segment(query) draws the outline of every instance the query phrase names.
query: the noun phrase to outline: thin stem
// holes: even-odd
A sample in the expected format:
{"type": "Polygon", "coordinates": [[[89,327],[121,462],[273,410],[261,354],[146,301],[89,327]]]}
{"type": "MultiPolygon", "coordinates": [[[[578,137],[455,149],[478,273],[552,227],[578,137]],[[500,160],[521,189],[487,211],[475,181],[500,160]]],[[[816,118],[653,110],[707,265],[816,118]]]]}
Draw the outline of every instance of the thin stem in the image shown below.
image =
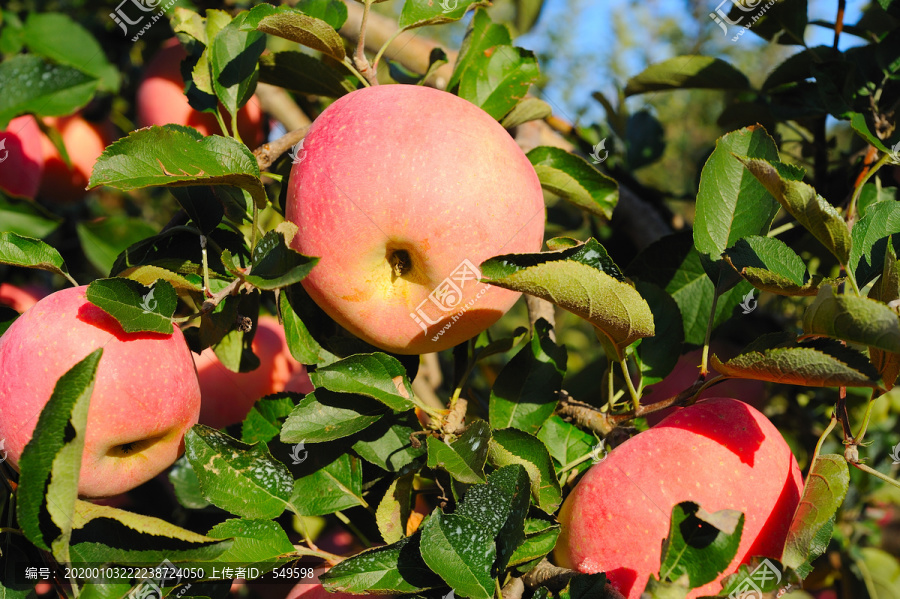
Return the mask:
{"type": "Polygon", "coordinates": [[[381,58],[386,50],[390,45],[403,31],[402,29],[398,29],[395,33],[391,35],[378,51],[374,59],[372,64],[373,68],[377,70],[381,58]]]}
{"type": "Polygon", "coordinates": [[[212,297],[209,284],[208,254],[207,249],[207,237],[204,235],[200,235],[200,240],[202,260],[203,281],[204,287],[203,289],[205,297],[212,297]]]}
{"type": "Polygon", "coordinates": [[[872,396],[867,405],[862,425],[858,433],[855,437],[855,444],[861,444],[866,433],[869,422],[873,406],[878,397],[880,397],[878,390],[874,389],[872,391],[872,396]]]}
{"type": "Polygon", "coordinates": [[[24,537],[24,532],[21,530],[16,528],[6,527],[0,527],[0,534],[8,533],[9,534],[14,534],[23,535],[24,537]]]}
{"type": "Polygon", "coordinates": [[[565,465],[560,471],[561,475],[588,460],[593,458],[593,453],[588,453],[565,465]]]}
{"type": "Polygon", "coordinates": [[[323,559],[334,565],[335,565],[347,558],[318,549],[313,550],[302,546],[294,545],[294,554],[301,556],[309,556],[318,557],[323,559]]]}
{"type": "Polygon", "coordinates": [[[257,205],[254,200],[253,207],[252,225],[250,245],[251,251],[255,249],[257,244],[258,227],[259,217],[259,209],[257,205]]]}
{"type": "Polygon", "coordinates": [[[825,440],[835,427],[837,423],[837,419],[835,414],[833,411],[831,420],[828,426],[819,439],[816,446],[812,459],[810,463],[812,468],[821,450],[821,448],[825,440]]]}
{"type": "Polygon", "coordinates": [[[354,62],[356,67],[368,82],[373,85],[377,85],[377,68],[370,65],[365,55],[365,37],[369,12],[373,0],[363,0],[363,12],[361,20],[360,29],[356,51],[354,57],[354,62]]]}
{"type": "Polygon", "coordinates": [[[795,221],[791,221],[769,231],[767,235],[769,237],[775,237],[780,234],[790,230],[797,227],[798,223],[795,221]]]}
{"type": "Polygon", "coordinates": [[[849,462],[854,466],[859,469],[864,471],[880,479],[885,482],[894,486],[900,489],[900,482],[864,464],[856,462],[849,462]]]}
{"type": "Polygon", "coordinates": [[[708,364],[710,340],[716,312],[717,304],[719,297],[718,285],[716,285],[715,291],[711,307],[703,346],[700,376],[704,378],[708,373],[708,364]]]}
{"type": "Polygon", "coordinates": [[[265,176],[266,177],[270,178],[278,182],[282,182],[283,180],[283,176],[279,174],[271,172],[266,171],[261,173],[261,177],[265,176]]]}
{"type": "Polygon", "coordinates": [[[634,386],[630,376],[625,358],[621,358],[619,361],[620,368],[621,368],[630,394],[632,398],[634,409],[637,410],[640,408],[640,396],[634,386]]]}
{"type": "Polygon", "coordinates": [[[335,512],[335,514],[338,518],[346,527],[350,529],[353,534],[356,535],[367,548],[374,546],[360,529],[345,515],[340,511],[335,512]]]}
{"type": "Polygon", "coordinates": [[[608,410],[611,414],[613,410],[615,399],[614,374],[612,366],[612,362],[611,360],[607,362],[606,376],[608,383],[608,400],[607,402],[608,410]]]}
{"type": "MultiPolygon", "coordinates": [[[[859,182],[854,192],[847,210],[846,220],[850,226],[855,222],[857,205],[862,190],[867,181],[885,164],[891,160],[891,154],[884,154],[869,170],[862,178],[859,182]]],[[[853,284],[855,288],[855,280],[853,284]]],[[[848,270],[848,275],[850,274],[848,270]]]]}
{"type": "Polygon", "coordinates": [[[224,135],[228,136],[228,129],[225,124],[224,120],[220,112],[217,108],[214,114],[216,118],[220,128],[224,135]]]}
{"type": "Polygon", "coordinates": [[[500,583],[499,578],[495,578],[495,595],[497,599],[503,599],[502,589],[500,583]]]}
{"type": "Polygon", "coordinates": [[[352,63],[348,57],[344,57],[342,63],[354,75],[362,82],[364,86],[369,87],[372,85],[368,81],[356,68],[352,63]]]}
{"type": "Polygon", "coordinates": [[[443,418],[443,414],[438,410],[428,405],[419,398],[418,396],[414,395],[412,400],[415,405],[424,412],[430,417],[439,421],[443,418]]]}
{"type": "Polygon", "coordinates": [[[64,271],[62,271],[63,276],[76,287],[78,287],[79,283],[68,273],[64,271]]]}

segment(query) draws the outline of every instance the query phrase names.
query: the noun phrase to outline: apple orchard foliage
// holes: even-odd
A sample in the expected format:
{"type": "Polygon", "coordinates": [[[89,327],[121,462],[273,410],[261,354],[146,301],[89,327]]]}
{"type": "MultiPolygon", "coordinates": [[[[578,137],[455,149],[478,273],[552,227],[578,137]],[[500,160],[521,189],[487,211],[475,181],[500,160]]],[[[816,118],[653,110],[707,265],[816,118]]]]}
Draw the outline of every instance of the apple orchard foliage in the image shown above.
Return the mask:
{"type": "MultiPolygon", "coordinates": [[[[241,424],[218,430],[198,423],[184,435],[184,453],[161,478],[134,491],[116,507],[79,497],[78,478],[88,419],[107,350],[96,349],[60,376],[15,469],[5,462],[0,539],[0,597],[28,597],[35,582],[21,579],[26,563],[199,565],[252,564],[265,573],[295,562],[331,566],[319,579],[328,590],[412,597],[588,598],[621,596],[602,574],[553,570],[545,561],[560,539],[559,509],[605,446],[613,463],[663,477],[677,492],[659,557],[640,576],[650,599],[739,593],[762,564],[778,571],[761,589],[772,597],[789,585],[822,588],[838,577],[849,597],[899,597],[900,567],[871,515],[879,509],[886,530],[900,503],[890,457],[897,406],[888,394],[900,372],[900,273],[896,250],[900,221],[895,184],[900,134],[895,128],[900,86],[900,0],[877,0],[853,30],[864,42],[846,51],[799,45],[808,22],[805,3],[783,0],[754,22],[750,33],[794,51],[756,87],[737,68],[718,58],[678,55],[629,78],[616,104],[599,94],[612,130],[577,126],[566,134],[573,151],[542,145],[527,152],[550,206],[544,252],[490,256],[478,264],[482,281],[558,305],[559,325],[535,317],[529,330],[514,327],[519,309],[433,360],[381,351],[340,329],[311,298],[302,283],[333,248],[347,250],[340,235],[320,241],[323,257],[294,252],[297,228],[282,219],[294,165],[288,152],[270,164],[252,152],[239,130],[205,136],[183,122],[137,129],[107,146],[89,174],[95,202],[62,208],[30,179],[17,187],[3,168],[23,164],[9,142],[10,164],[0,166],[0,273],[11,281],[40,275],[57,288],[86,283],[86,299],[115,319],[125,334],[166,337],[179,327],[193,352],[211,348],[226,369],[240,373],[268,367],[251,350],[261,313],[279,316],[292,357],[307,367],[313,390],[260,396],[241,424]],[[763,418],[764,441],[798,456],[806,481],[783,539],[766,538],[767,555],[749,554],[734,572],[744,524],[760,515],[696,502],[691,489],[728,479],[708,452],[683,472],[620,446],[643,447],[649,413],[673,406],[690,406],[695,396],[727,378],[771,382],[768,410],[788,443],[763,418]],[[722,91],[726,127],[699,174],[693,225],[635,251],[614,232],[620,182],[635,183],[632,171],[659,160],[665,140],[639,129],[648,113],[630,114],[624,99],[696,88],[722,91]],[[640,400],[671,372],[681,354],[737,329],[744,344],[734,356],[701,355],[701,366],[720,373],[651,403],[640,400]],[[355,555],[335,556],[311,543],[322,521],[345,524],[368,549],[355,555]],[[603,130],[609,159],[600,166],[585,158],[599,149],[603,130]],[[137,216],[164,211],[160,227],[137,216]],[[120,204],[132,211],[109,215],[101,210],[120,204]]],[[[146,48],[123,46],[106,15],[0,11],[0,124],[12,138],[15,119],[115,110],[118,124],[136,119],[120,66],[175,32],[184,49],[190,106],[226,124],[235,122],[261,82],[289,91],[314,117],[330,102],[370,83],[340,33],[349,11],[340,0],[318,0],[239,11],[176,9],[147,33],[146,48]]],[[[528,93],[540,76],[537,61],[480,2],[404,1],[397,22],[403,30],[454,21],[473,11],[445,88],[513,132],[551,114],[548,104],[528,93]]],[[[449,59],[445,50],[433,51],[427,72],[415,73],[385,53],[379,65],[381,83],[424,84],[449,59]]],[[[67,593],[121,597],[140,581],[123,577],[111,581],[69,580],[67,593]]],[[[194,580],[162,585],[172,597],[227,597],[230,581],[194,580]]],[[[603,504],[620,509],[627,482],[594,484],[603,504]]],[[[74,162],[78,149],[44,120],[48,141],[74,162]]],[[[565,539],[589,523],[567,511],[565,539]]],[[[471,245],[473,233],[458,225],[449,244],[471,245]]],[[[29,419],[7,398],[0,417],[29,419]]],[[[518,2],[518,28],[529,28],[528,2],[518,2]]],[[[668,423],[678,442],[699,428],[668,423]]],[[[12,326],[17,314],[3,310],[0,332],[12,326]]],[[[733,484],[743,506],[755,489],[733,484]]],[[[452,162],[440,176],[466,180],[452,162]]],[[[626,543],[613,532],[605,546],[626,543]]],[[[424,151],[411,136],[409,153],[424,151]]],[[[730,20],[747,14],[734,5],[730,20]]]]}

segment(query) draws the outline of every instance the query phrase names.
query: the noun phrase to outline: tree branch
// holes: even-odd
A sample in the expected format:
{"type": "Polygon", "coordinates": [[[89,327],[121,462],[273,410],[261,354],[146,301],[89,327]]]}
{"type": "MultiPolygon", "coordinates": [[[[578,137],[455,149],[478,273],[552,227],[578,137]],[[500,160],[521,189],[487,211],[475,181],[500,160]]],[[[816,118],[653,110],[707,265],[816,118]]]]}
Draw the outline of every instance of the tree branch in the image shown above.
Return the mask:
{"type": "Polygon", "coordinates": [[[281,156],[285,152],[305,137],[309,127],[305,127],[291,131],[280,138],[272,142],[264,144],[253,151],[261,171],[265,170],[281,156]]]}

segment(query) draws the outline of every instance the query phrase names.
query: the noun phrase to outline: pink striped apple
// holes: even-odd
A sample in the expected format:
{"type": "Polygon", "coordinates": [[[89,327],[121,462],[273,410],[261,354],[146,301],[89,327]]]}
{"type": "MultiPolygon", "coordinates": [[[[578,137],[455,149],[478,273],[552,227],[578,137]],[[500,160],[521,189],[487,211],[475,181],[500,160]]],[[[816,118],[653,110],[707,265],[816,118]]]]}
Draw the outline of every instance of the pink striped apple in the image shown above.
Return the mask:
{"type": "Polygon", "coordinates": [[[168,335],[153,333],[125,333],[115,319],[86,300],[84,286],[57,291],[43,299],[17,319],[0,339],[0,439],[4,439],[9,463],[15,467],[60,376],[94,350],[103,347],[89,408],[78,493],[91,497],[112,496],[126,491],[150,479],[171,465],[183,451],[183,435],[197,420],[200,404],[200,389],[190,352],[179,329],[168,335]]]}
{"type": "Polygon", "coordinates": [[[457,345],[486,329],[511,307],[520,294],[479,283],[478,264],[497,254],[535,252],[541,248],[545,217],[542,191],[534,168],[509,134],[486,112],[455,95],[422,86],[384,85],[355,91],[334,102],[314,121],[301,146],[295,149],[286,205],[286,218],[300,227],[291,247],[321,260],[301,283],[313,299],[334,320],[360,338],[384,350],[405,354],[433,352],[457,345]]]}

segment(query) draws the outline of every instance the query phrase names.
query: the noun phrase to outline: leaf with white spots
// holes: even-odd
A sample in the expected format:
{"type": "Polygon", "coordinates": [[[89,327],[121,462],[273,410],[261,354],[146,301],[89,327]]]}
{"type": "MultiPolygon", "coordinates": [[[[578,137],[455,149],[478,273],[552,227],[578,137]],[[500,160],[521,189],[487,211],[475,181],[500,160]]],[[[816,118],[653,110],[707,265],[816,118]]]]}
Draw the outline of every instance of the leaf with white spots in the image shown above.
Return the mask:
{"type": "Polygon", "coordinates": [[[244,518],[276,518],[283,512],[292,493],[294,481],[289,471],[283,464],[272,457],[264,443],[248,445],[212,428],[202,425],[196,425],[185,435],[185,453],[198,477],[201,490],[205,498],[218,507],[244,518]]]}
{"type": "Polygon", "coordinates": [[[354,393],[374,398],[396,411],[404,411],[413,409],[412,390],[405,368],[397,359],[383,353],[378,352],[369,354],[355,354],[318,369],[310,374],[310,379],[316,387],[323,387],[331,391],[343,393],[354,393]]]}
{"type": "Polygon", "coordinates": [[[426,564],[457,592],[470,599],[491,599],[495,585],[491,570],[497,555],[494,539],[482,524],[470,518],[455,514],[448,515],[436,510],[422,527],[421,554],[426,564]]]}
{"type": "Polygon", "coordinates": [[[325,588],[332,592],[341,592],[358,594],[369,593],[411,593],[443,585],[442,581],[425,564],[420,553],[420,535],[418,533],[393,544],[364,551],[343,561],[320,576],[320,580],[325,588]]]}
{"type": "Polygon", "coordinates": [[[470,484],[484,482],[484,467],[487,457],[491,432],[490,425],[483,421],[477,421],[468,427],[461,437],[449,445],[433,437],[429,437],[427,441],[428,457],[428,468],[441,468],[450,473],[453,478],[460,482],[470,484]]]}
{"type": "Polygon", "coordinates": [[[548,449],[538,438],[516,429],[495,430],[491,439],[489,456],[491,463],[498,467],[514,464],[521,464],[527,471],[531,480],[532,495],[540,509],[549,514],[553,514],[562,501],[561,490],[548,449]]]}

